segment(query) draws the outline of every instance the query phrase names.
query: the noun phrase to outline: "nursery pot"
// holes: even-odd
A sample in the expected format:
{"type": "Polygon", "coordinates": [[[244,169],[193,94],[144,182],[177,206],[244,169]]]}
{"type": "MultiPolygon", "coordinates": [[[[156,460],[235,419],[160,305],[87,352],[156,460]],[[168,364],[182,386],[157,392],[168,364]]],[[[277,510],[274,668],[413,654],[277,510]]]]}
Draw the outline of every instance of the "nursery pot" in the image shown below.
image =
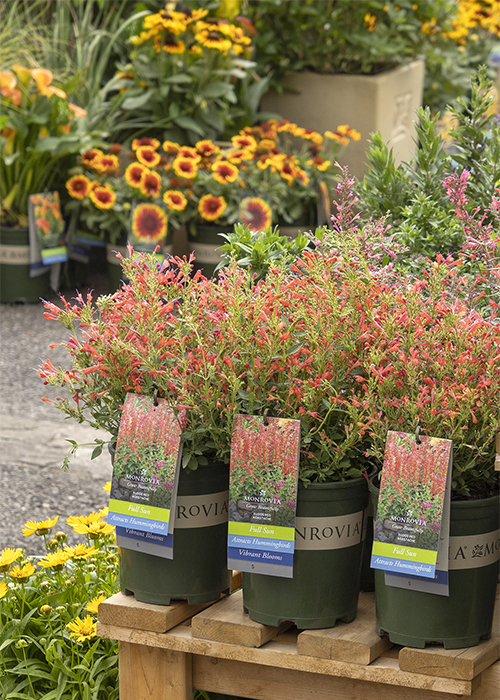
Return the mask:
{"type": "Polygon", "coordinates": [[[352,622],[356,617],[358,601],[366,508],[368,503],[367,480],[362,477],[350,481],[310,485],[306,488],[300,484],[298,492],[293,575],[291,579],[248,573],[243,573],[243,604],[252,620],[265,624],[276,626],[283,621],[293,621],[299,629],[312,629],[333,627],[337,621],[352,622]]]}
{"type": "Polygon", "coordinates": [[[197,222],[193,230],[188,226],[188,239],[190,250],[195,253],[194,270],[201,270],[206,278],[211,277],[222,258],[221,251],[217,250],[226,242],[218,233],[229,233],[234,231],[234,225],[220,225],[197,222]]]}
{"type": "Polygon", "coordinates": [[[155,604],[169,605],[172,599],[184,599],[190,604],[199,604],[218,600],[222,593],[229,593],[231,573],[227,570],[227,530],[229,473],[227,466],[220,463],[213,463],[193,471],[181,470],[179,481],[173,536],[173,559],[166,559],[132,549],[120,548],[119,556],[120,566],[120,589],[125,595],[133,594],[138,601],[155,604]]]}
{"type": "Polygon", "coordinates": [[[0,226],[0,303],[36,303],[40,301],[40,297],[47,298],[50,290],[49,283],[49,266],[43,275],[32,278],[30,276],[30,260],[29,231],[28,227],[17,228],[4,226],[0,226]]]}
{"type": "MultiPolygon", "coordinates": [[[[393,643],[424,649],[426,643],[442,643],[445,649],[463,648],[478,645],[482,639],[490,639],[498,576],[498,562],[500,554],[499,519],[500,495],[482,500],[451,501],[449,561],[449,597],[388,586],[386,586],[384,571],[375,570],[376,620],[378,634],[387,634],[393,643]]],[[[372,480],[369,486],[375,510],[378,500],[378,487],[372,480]]]]}

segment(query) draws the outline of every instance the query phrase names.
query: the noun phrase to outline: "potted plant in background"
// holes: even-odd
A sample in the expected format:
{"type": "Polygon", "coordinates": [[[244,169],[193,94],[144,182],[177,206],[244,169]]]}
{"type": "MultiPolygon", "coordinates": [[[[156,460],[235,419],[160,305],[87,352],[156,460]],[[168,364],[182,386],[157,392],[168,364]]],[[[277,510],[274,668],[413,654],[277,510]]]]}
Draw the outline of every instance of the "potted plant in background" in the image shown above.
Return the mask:
{"type": "Polygon", "coordinates": [[[210,274],[221,259],[218,234],[232,231],[232,224],[238,222],[248,225],[254,231],[264,230],[273,223],[280,223],[282,234],[297,235],[298,229],[315,227],[319,216],[324,222],[329,204],[328,190],[336,175],[336,158],[342,147],[359,138],[358,132],[345,125],[322,134],[304,129],[285,120],[278,122],[273,120],[256,127],[247,127],[231,138],[231,145],[219,146],[208,142],[203,146],[206,155],[192,154],[191,162],[185,163],[178,161],[178,167],[188,168],[192,179],[193,200],[197,205],[197,215],[187,230],[197,257],[196,264],[210,274]]]}
{"type": "Polygon", "coordinates": [[[263,96],[262,107],[321,132],[339,123],[354,123],[363,139],[345,154],[342,162],[348,165],[352,174],[359,178],[366,172],[365,160],[366,142],[372,132],[380,131],[385,142],[389,141],[397,163],[408,161],[415,151],[412,135],[412,121],[416,108],[421,107],[424,82],[424,58],[426,62],[427,89],[424,103],[440,109],[448,100],[466,92],[472,65],[487,61],[488,51],[483,54],[484,46],[491,46],[498,31],[492,6],[480,3],[472,9],[469,3],[435,0],[375,3],[365,0],[353,3],[348,0],[277,2],[273,0],[261,0],[249,4],[249,16],[257,28],[255,56],[261,76],[272,75],[272,91],[263,96]]]}
{"type": "Polygon", "coordinates": [[[249,60],[251,53],[251,40],[240,25],[225,18],[209,16],[208,10],[187,8],[184,4],[176,11],[169,5],[169,9],[147,14],[141,21],[138,33],[130,38],[132,47],[127,64],[119,64],[117,74],[104,88],[104,96],[110,96],[110,107],[116,118],[112,137],[121,141],[147,133],[155,137],[192,145],[201,138],[220,138],[227,130],[234,131],[241,124],[254,123],[261,95],[269,81],[258,79],[253,70],[255,64],[249,60]]]}
{"type": "Polygon", "coordinates": [[[0,217],[1,255],[1,301],[9,303],[17,301],[36,302],[40,296],[48,294],[48,275],[33,278],[29,277],[30,265],[28,221],[28,199],[31,194],[49,190],[59,184],[60,169],[68,155],[77,153],[82,146],[94,144],[95,139],[85,131],[85,111],[70,103],[62,90],[52,85],[52,73],[43,69],[28,69],[18,65],[12,65],[11,70],[0,71],[0,84],[2,115],[0,119],[0,175],[1,213],[0,217]]]}

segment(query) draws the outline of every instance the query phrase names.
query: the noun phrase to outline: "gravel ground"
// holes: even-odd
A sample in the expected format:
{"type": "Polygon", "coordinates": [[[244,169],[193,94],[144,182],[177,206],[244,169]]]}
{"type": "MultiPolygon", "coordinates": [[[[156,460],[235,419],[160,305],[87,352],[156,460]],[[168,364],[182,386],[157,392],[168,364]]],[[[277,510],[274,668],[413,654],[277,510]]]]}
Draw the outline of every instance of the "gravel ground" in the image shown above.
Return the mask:
{"type": "MultiPolygon", "coordinates": [[[[64,341],[69,335],[59,322],[44,320],[42,303],[30,305],[0,305],[0,509],[2,513],[0,532],[0,549],[7,546],[25,548],[31,554],[44,554],[43,542],[34,536],[24,537],[20,531],[27,520],[42,520],[59,515],[58,529],[66,531],[72,544],[82,541],[82,537],[74,534],[64,521],[69,515],[85,514],[107,505],[108,496],[101,488],[111,476],[111,463],[106,452],[94,461],[90,458],[93,447],[81,447],[72,459],[70,469],[64,473],[60,467],[69,447],[66,438],[75,440],[79,443],[92,442],[96,436],[107,440],[107,434],[69,420],[50,403],[41,401],[42,396],[54,397],[61,391],[54,387],[44,386],[35,370],[43,359],[50,358],[54,365],[69,366],[67,353],[64,348],[49,349],[50,344],[64,341]]],[[[88,279],[97,294],[106,292],[106,278],[98,268],[88,279]]],[[[69,299],[73,291],[63,291],[69,299]]],[[[52,295],[51,300],[58,302],[57,295],[52,295]]]]}

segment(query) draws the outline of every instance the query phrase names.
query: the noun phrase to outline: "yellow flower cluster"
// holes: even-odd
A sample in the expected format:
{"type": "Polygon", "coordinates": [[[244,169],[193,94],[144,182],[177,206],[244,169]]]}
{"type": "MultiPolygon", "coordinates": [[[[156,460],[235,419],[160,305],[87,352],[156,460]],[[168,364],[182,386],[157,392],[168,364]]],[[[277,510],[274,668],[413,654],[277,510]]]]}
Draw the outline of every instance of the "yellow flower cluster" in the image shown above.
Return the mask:
{"type": "MultiPolygon", "coordinates": [[[[442,32],[442,35],[451,39],[459,44],[464,45],[470,35],[470,31],[480,27],[488,32],[500,37],[500,0],[459,0],[457,14],[454,20],[451,22],[453,29],[447,32],[442,32]]],[[[431,21],[428,33],[437,29],[435,19],[433,26],[431,21]]]]}
{"type": "Polygon", "coordinates": [[[237,54],[243,53],[246,46],[251,45],[251,39],[247,37],[242,29],[225,19],[204,19],[208,14],[208,10],[191,10],[187,9],[181,12],[162,10],[157,13],[146,16],[143,25],[143,30],[139,35],[131,37],[130,41],[135,46],[140,46],[152,40],[155,49],[159,54],[162,50],[170,54],[183,54],[187,52],[193,55],[199,55],[203,54],[203,48],[212,49],[226,54],[230,51],[237,54]]]}

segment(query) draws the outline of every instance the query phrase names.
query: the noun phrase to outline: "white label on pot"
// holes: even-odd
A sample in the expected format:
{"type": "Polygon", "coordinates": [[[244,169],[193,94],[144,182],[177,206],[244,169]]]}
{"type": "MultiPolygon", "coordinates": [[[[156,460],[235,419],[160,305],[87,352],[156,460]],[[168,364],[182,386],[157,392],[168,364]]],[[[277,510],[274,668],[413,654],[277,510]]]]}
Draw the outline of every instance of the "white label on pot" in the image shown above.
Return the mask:
{"type": "Polygon", "coordinates": [[[481,567],[493,564],[500,559],[500,530],[496,530],[491,532],[479,535],[450,537],[449,558],[449,570],[472,569],[481,567]]]}
{"type": "Polygon", "coordinates": [[[329,550],[345,548],[359,544],[362,540],[363,534],[363,510],[359,512],[340,516],[328,517],[297,517],[295,527],[295,550],[329,550]]]}
{"type": "Polygon", "coordinates": [[[207,527],[214,526],[228,522],[228,511],[229,493],[227,490],[222,492],[200,495],[178,496],[175,517],[175,530],[181,529],[207,527]]]}
{"type": "Polygon", "coordinates": [[[222,255],[221,251],[218,250],[223,243],[223,241],[219,244],[203,244],[196,241],[191,241],[194,250],[197,263],[217,264],[221,261],[222,255]]]}
{"type": "Polygon", "coordinates": [[[29,246],[5,245],[0,245],[0,264],[21,265],[30,265],[30,250],[29,246]]]}

